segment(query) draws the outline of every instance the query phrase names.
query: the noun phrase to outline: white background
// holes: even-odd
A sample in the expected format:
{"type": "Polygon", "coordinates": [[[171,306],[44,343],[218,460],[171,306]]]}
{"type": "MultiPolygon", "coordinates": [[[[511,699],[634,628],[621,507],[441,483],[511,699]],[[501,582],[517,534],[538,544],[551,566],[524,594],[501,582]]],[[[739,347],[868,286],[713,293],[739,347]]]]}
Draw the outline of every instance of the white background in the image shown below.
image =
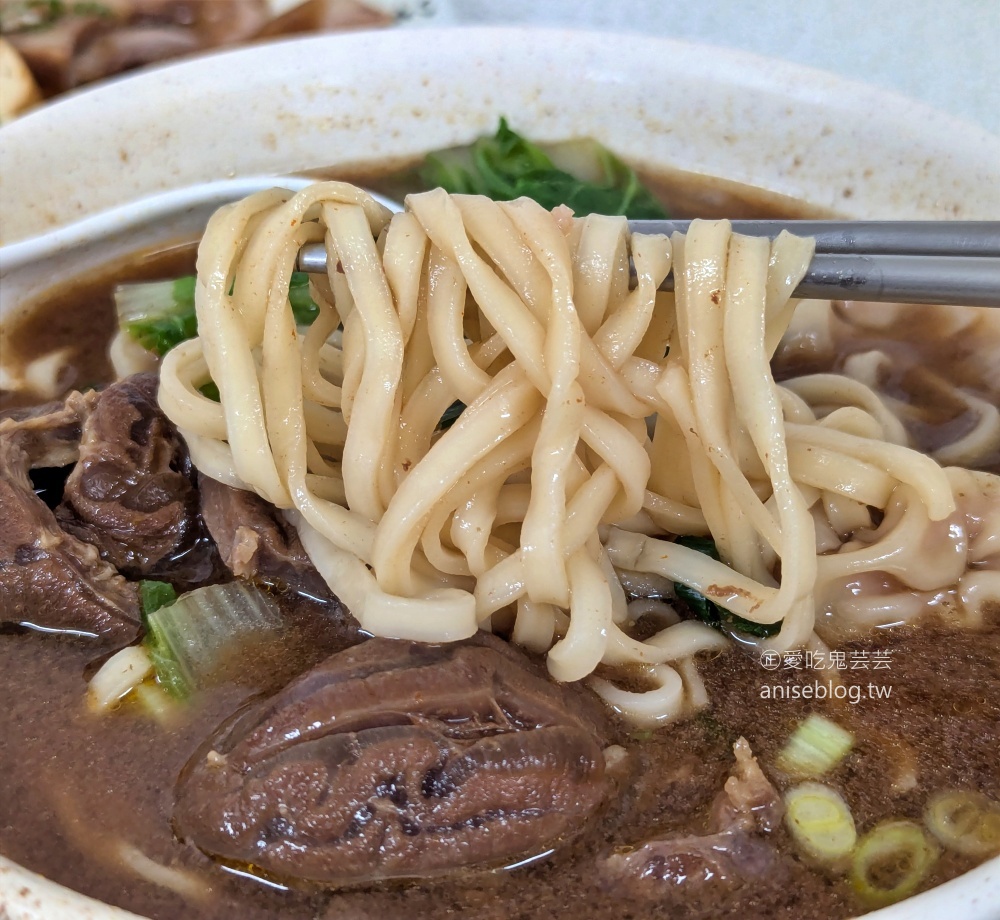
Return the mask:
{"type": "Polygon", "coordinates": [[[1000,134],[1000,0],[410,0],[404,3],[375,0],[384,7],[404,7],[413,13],[406,23],[415,27],[433,24],[529,24],[637,32],[733,47],[830,71],[907,95],[1000,134]]]}

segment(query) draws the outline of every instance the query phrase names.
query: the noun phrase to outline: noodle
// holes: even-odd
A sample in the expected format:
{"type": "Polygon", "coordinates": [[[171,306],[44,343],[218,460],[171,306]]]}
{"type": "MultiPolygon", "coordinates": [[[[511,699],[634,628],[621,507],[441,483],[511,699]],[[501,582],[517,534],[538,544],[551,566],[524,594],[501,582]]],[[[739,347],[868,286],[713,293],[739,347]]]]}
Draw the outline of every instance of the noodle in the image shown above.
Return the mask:
{"type": "MultiPolygon", "coordinates": [[[[503,621],[518,644],[544,655],[557,680],[584,679],[605,665],[645,667],[655,689],[637,694],[593,676],[594,689],[629,718],[659,724],[707,703],[693,656],[729,641],[704,623],[679,619],[670,605],[673,583],[682,583],[737,617],[777,630],[768,638],[740,637],[767,650],[817,647],[875,616],[846,600],[845,584],[876,572],[920,593],[949,591],[972,623],[997,582],[1000,552],[979,542],[981,510],[958,494],[996,495],[996,477],[949,470],[911,448],[894,402],[878,392],[877,364],[867,363],[867,381],[820,373],[776,384],[770,361],[793,316],[792,293],[812,257],[812,243],[783,234],[774,243],[733,235],[727,222],[694,222],[686,237],[628,235],[625,219],[550,213],[527,199],[504,203],[435,191],[408,197],[406,213],[392,216],[358,188],[327,181],[296,194],[274,189],[221,209],[211,220],[199,251],[196,303],[200,337],[169,352],[161,369],[160,403],[185,436],[199,470],[227,484],[252,490],[287,512],[317,569],[368,632],[431,642],[458,640],[503,621]],[[309,330],[297,330],[285,293],[300,245],[323,239],[330,273],[310,283],[321,313],[309,330]],[[669,534],[711,535],[722,562],[673,541],[669,534]],[[644,642],[629,635],[634,619],[652,609],[664,628],[644,642]],[[467,406],[447,431],[438,422],[456,399],[467,406]],[[653,606],[628,606],[643,584],[659,598],[653,606]],[[221,405],[197,391],[209,378],[218,384],[221,405]],[[657,290],[673,267],[676,296],[657,290]],[[630,257],[637,283],[628,288],[630,257]]],[[[948,456],[967,458],[996,442],[996,410],[964,397],[981,419],[948,456]]],[[[826,314],[812,303],[795,322],[798,337],[826,314]]]]}

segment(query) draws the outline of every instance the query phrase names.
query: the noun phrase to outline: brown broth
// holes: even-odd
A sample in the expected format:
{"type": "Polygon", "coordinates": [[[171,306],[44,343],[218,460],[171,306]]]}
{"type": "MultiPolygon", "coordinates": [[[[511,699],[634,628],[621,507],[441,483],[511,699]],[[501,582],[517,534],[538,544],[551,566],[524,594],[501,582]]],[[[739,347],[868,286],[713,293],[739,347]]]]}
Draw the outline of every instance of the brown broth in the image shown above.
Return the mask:
{"type": "MultiPolygon", "coordinates": [[[[212,920],[237,916],[250,918],[436,918],[449,909],[500,918],[549,916],[593,920],[648,913],[649,902],[630,899],[597,883],[599,860],[618,847],[633,845],[655,835],[703,833],[708,810],[732,768],[732,742],[746,736],[767,775],[782,789],[792,784],[775,767],[776,756],[795,726],[811,711],[825,714],[856,734],[857,747],[825,780],[842,791],[862,832],[885,818],[920,819],[928,796],[941,789],[968,788],[1000,798],[1000,776],[996,771],[995,728],[1000,720],[1000,697],[985,690],[1000,686],[1000,630],[995,622],[979,633],[916,629],[899,633],[887,644],[856,643],[848,648],[848,670],[838,672],[845,685],[864,691],[858,703],[766,698],[764,689],[804,687],[824,678],[822,670],[767,671],[736,650],[699,664],[713,704],[703,715],[653,733],[623,730],[617,741],[628,749],[633,774],[597,828],[538,865],[510,872],[474,873],[410,884],[382,885],[351,892],[276,891],[259,882],[227,874],[194,849],[175,840],[170,829],[174,782],[182,767],[209,733],[248,696],[246,686],[227,686],[201,695],[168,732],[127,703],[110,717],[98,718],[84,710],[84,678],[99,653],[84,642],[33,634],[4,636],[0,642],[0,697],[8,701],[0,743],[0,773],[5,779],[5,795],[0,801],[0,851],[24,865],[87,894],[161,920],[212,920]],[[111,847],[120,839],[137,845],[148,857],[201,875],[213,891],[204,901],[191,902],[136,877],[116,860],[111,847]],[[891,648],[889,668],[851,670],[864,650],[891,648]],[[917,783],[907,791],[892,786],[908,758],[915,761],[917,783]],[[867,684],[889,687],[889,699],[874,699],[867,684]]],[[[783,829],[772,835],[781,853],[776,873],[747,890],[723,894],[711,903],[712,917],[833,918],[865,909],[844,878],[809,869],[798,861],[783,829]]],[[[970,869],[977,861],[945,851],[922,887],[929,887],[970,869]]],[[[671,918],[701,916],[669,898],[671,918]]]]}
{"type": "MultiPolygon", "coordinates": [[[[885,330],[861,328],[838,317],[845,305],[835,303],[831,333],[833,338],[832,353],[815,355],[791,352],[783,354],[774,362],[774,374],[779,381],[803,374],[828,372],[843,373],[846,361],[854,355],[877,350],[891,357],[893,363],[888,373],[880,376],[879,387],[883,394],[900,401],[906,407],[900,418],[915,448],[928,453],[956,441],[972,428],[979,417],[959,396],[958,391],[971,394],[991,404],[1000,406],[1000,377],[993,368],[1000,369],[996,355],[990,355],[990,347],[1000,347],[995,316],[988,310],[981,310],[955,334],[956,312],[969,308],[913,305],[902,306],[906,318],[885,330]]],[[[1000,447],[978,461],[977,468],[990,472],[1000,472],[1000,447]]],[[[851,307],[879,309],[883,305],[859,304],[851,307]]]]}
{"type": "MultiPolygon", "coordinates": [[[[114,285],[123,283],[176,277],[194,272],[196,243],[190,242],[137,254],[119,264],[105,266],[73,280],[72,284],[58,284],[25,306],[12,321],[0,328],[0,345],[3,349],[5,365],[19,370],[34,357],[64,348],[71,349],[68,371],[61,379],[65,391],[103,385],[113,380],[113,371],[108,355],[108,346],[116,330],[116,318],[113,294],[114,285]]],[[[28,404],[33,401],[28,394],[0,389],[0,411],[28,404]]]]}

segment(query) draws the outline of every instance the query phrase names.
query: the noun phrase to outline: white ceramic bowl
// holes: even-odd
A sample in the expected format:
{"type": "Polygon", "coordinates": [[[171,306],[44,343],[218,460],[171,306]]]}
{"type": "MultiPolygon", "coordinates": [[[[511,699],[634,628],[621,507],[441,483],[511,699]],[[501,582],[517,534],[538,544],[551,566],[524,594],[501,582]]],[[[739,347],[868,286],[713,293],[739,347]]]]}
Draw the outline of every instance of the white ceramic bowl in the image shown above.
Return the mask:
{"type": "MultiPolygon", "coordinates": [[[[67,98],[0,129],[0,243],[19,245],[0,250],[0,316],[8,317],[30,295],[110,254],[173,238],[205,221],[204,210],[181,211],[169,222],[155,216],[163,198],[81,224],[54,248],[39,235],[111,209],[199,182],[232,179],[235,198],[243,176],[405,160],[494,131],[499,115],[509,116],[515,128],[539,142],[592,136],[632,162],[734,180],[852,218],[1000,218],[1000,138],[907,100],[825,74],[722,49],[621,35],[509,29],[359,33],[261,46],[151,71],[67,98]],[[31,262],[33,252],[49,256],[42,268],[31,262]]],[[[0,858],[0,915],[15,920],[78,920],[133,916],[70,893],[0,858]]],[[[1000,858],[962,877],[874,915],[882,920],[961,916],[969,920],[994,920],[1000,899],[1000,858]]]]}

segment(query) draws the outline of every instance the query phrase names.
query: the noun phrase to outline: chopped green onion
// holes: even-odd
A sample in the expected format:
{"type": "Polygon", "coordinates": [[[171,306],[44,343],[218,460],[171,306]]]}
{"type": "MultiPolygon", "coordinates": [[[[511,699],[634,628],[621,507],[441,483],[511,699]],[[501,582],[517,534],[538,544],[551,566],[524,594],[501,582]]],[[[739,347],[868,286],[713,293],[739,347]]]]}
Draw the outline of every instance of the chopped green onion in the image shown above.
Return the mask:
{"type": "Polygon", "coordinates": [[[854,820],[850,810],[843,798],[832,788],[819,783],[807,782],[794,787],[786,792],[784,798],[787,809],[785,819],[790,832],[797,845],[808,857],[822,864],[833,866],[844,863],[854,847],[857,837],[854,820]]]}
{"type": "MultiPolygon", "coordinates": [[[[723,633],[736,632],[759,638],[766,638],[774,635],[781,629],[781,622],[770,624],[762,624],[748,620],[721,607],[683,583],[674,582],[674,591],[677,598],[683,602],[695,617],[723,633]]],[[[718,561],[720,557],[715,543],[711,538],[690,536],[680,536],[674,541],[679,545],[698,551],[718,561]]]]}
{"type": "Polygon", "coordinates": [[[587,143],[587,152],[597,178],[588,181],[559,168],[542,148],[512,131],[502,117],[495,136],[480,138],[469,148],[441,152],[428,156],[421,171],[421,181],[428,187],[442,187],[453,193],[479,194],[501,201],[530,197],[548,209],[565,204],[579,216],[594,213],[627,216],[634,219],[667,217],[666,212],[656,199],[641,183],[633,170],[607,150],[594,142],[587,143]]]}
{"type": "Polygon", "coordinates": [[[811,778],[820,776],[830,771],[849,753],[854,743],[853,735],[832,721],[820,715],[810,715],[795,730],[777,758],[777,766],[786,773],[797,778],[811,778]]]}
{"type": "Polygon", "coordinates": [[[944,847],[965,855],[981,858],[1000,853],[1000,804],[981,793],[962,790],[955,790],[937,794],[930,800],[925,811],[925,822],[933,835],[944,847]]]}
{"type": "Polygon", "coordinates": [[[159,681],[174,697],[184,699],[195,690],[212,685],[218,674],[246,644],[265,637],[281,628],[281,619],[274,601],[260,589],[242,582],[235,581],[222,585],[212,585],[184,594],[171,605],[159,609],[147,617],[148,633],[145,642],[159,681]]]}
{"type": "Polygon", "coordinates": [[[872,906],[886,905],[903,899],[913,893],[925,877],[938,855],[937,849],[918,825],[910,821],[899,820],[879,824],[861,839],[854,853],[850,875],[854,890],[872,906]]]}

